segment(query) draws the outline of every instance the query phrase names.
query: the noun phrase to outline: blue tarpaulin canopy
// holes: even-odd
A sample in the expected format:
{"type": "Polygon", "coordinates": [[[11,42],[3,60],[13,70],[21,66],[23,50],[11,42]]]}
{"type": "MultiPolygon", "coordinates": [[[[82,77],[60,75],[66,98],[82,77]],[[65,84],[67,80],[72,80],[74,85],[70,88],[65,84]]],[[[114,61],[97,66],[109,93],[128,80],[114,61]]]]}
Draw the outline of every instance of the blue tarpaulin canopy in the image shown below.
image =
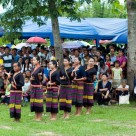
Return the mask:
{"type": "Polygon", "coordinates": [[[121,33],[123,34],[118,35],[114,38],[113,38],[112,42],[117,43],[123,44],[121,43],[126,44],[128,43],[128,33],[121,33]]]}
{"type": "MultiPolygon", "coordinates": [[[[82,39],[96,39],[98,45],[98,41],[102,39],[111,40],[115,37],[118,36],[123,33],[127,33],[128,30],[127,19],[106,18],[91,18],[81,19],[81,22],[76,21],[72,21],[72,23],[68,18],[64,17],[59,17],[59,21],[60,33],[61,38],[65,38],[82,39]]],[[[54,43],[53,37],[52,30],[51,20],[49,18],[48,21],[47,20],[46,25],[38,26],[37,23],[34,23],[30,20],[26,21],[25,25],[23,26],[22,37],[23,39],[28,38],[34,36],[39,36],[45,38],[49,37],[51,41],[51,45],[55,44],[54,43]]]]}

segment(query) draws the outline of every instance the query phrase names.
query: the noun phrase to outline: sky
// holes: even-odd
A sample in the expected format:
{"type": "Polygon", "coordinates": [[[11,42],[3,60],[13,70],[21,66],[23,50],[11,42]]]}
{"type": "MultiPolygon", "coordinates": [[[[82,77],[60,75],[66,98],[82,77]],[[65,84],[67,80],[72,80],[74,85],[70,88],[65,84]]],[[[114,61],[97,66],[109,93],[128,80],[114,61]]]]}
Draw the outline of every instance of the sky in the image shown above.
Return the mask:
{"type": "MultiPolygon", "coordinates": [[[[0,13],[3,13],[4,11],[1,5],[0,6],[0,13]]],[[[120,0],[120,1],[123,5],[124,1],[124,0],[120,0]]]]}

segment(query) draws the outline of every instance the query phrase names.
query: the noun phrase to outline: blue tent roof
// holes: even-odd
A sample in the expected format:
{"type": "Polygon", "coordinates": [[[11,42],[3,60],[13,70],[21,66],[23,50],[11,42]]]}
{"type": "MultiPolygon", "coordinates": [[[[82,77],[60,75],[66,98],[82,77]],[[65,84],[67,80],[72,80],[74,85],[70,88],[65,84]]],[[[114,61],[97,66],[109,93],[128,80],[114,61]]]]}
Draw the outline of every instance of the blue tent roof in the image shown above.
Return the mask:
{"type": "MultiPolygon", "coordinates": [[[[91,26],[88,22],[87,24],[86,20],[81,20],[81,22],[76,21],[72,21],[72,22],[67,18],[61,18],[60,16],[59,20],[60,34],[61,38],[65,38],[82,39],[97,39],[98,34],[93,26],[91,26]]],[[[30,20],[26,21],[26,23],[23,27],[22,36],[24,38],[26,38],[34,36],[39,36],[44,38],[49,37],[51,40],[52,45],[53,43],[53,39],[52,28],[51,21],[49,18],[48,21],[47,20],[46,25],[43,25],[39,27],[36,23],[34,23],[30,20]]]]}
{"type": "MultiPolygon", "coordinates": [[[[127,33],[128,30],[127,19],[106,18],[90,18],[82,19],[81,22],[76,21],[72,21],[72,23],[68,18],[64,17],[59,17],[59,21],[60,33],[61,38],[65,38],[82,39],[95,39],[98,41],[101,39],[105,39],[110,40],[119,35],[123,33],[127,33]]],[[[47,25],[38,26],[37,23],[34,23],[30,20],[26,21],[26,23],[23,27],[22,36],[22,38],[28,38],[34,36],[39,36],[45,38],[49,37],[51,41],[52,46],[54,42],[53,39],[52,28],[51,21],[49,18],[46,24],[47,25]]]]}
{"type": "Polygon", "coordinates": [[[128,28],[128,24],[127,19],[110,18],[109,18],[87,18],[87,21],[92,25],[93,25],[98,34],[99,38],[100,39],[104,39],[108,40],[109,38],[109,40],[115,37],[116,36],[126,32],[127,34],[128,28]]]}

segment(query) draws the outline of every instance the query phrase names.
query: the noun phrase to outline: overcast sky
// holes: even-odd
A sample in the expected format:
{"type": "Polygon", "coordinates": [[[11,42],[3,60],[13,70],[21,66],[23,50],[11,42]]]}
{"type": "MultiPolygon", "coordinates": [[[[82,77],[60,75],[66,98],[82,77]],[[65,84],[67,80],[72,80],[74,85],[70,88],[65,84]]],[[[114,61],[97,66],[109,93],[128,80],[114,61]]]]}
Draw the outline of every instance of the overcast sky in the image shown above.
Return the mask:
{"type": "MultiPolygon", "coordinates": [[[[3,13],[4,11],[1,5],[0,7],[0,13],[3,13]]],[[[120,1],[123,5],[124,1],[124,0],[120,0],[120,1]]]]}

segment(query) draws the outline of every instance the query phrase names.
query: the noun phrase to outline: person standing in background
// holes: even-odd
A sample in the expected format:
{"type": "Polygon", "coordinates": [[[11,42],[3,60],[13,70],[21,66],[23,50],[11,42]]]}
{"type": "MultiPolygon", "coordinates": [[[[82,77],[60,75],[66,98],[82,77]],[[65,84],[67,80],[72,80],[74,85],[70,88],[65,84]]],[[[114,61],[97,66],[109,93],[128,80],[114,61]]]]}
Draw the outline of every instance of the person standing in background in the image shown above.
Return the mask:
{"type": "Polygon", "coordinates": [[[14,57],[10,54],[10,50],[9,47],[6,47],[5,50],[5,54],[3,55],[2,56],[4,62],[4,66],[6,71],[9,72],[12,70],[13,58],[14,57]]]}

